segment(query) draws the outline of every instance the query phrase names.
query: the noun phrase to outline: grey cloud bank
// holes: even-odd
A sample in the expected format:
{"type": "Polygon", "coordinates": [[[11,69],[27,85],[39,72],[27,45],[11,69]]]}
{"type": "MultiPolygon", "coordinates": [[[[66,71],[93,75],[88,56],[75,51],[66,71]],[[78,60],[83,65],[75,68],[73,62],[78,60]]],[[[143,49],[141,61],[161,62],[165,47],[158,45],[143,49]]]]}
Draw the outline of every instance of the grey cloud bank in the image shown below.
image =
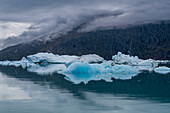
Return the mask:
{"type": "MultiPolygon", "coordinates": [[[[58,33],[62,31],[62,32],[66,32],[70,30],[75,26],[84,21],[86,21],[94,15],[99,15],[109,13],[109,14],[121,11],[121,14],[116,15],[111,15],[107,17],[101,17],[94,19],[88,23],[89,25],[84,28],[84,31],[89,31],[101,26],[116,26],[128,24],[132,24],[145,21],[160,20],[170,19],[170,1],[168,0],[110,0],[88,0],[84,1],[76,0],[0,0],[0,21],[5,23],[8,22],[20,22],[30,24],[30,27],[24,31],[18,36],[12,36],[4,38],[4,37],[0,35],[0,43],[1,49],[6,47],[12,45],[26,41],[32,40],[37,38],[40,36],[54,32],[58,33]]],[[[3,29],[2,27],[0,32],[2,35],[3,29]]],[[[6,26],[3,28],[7,27],[9,26],[6,26]]]]}

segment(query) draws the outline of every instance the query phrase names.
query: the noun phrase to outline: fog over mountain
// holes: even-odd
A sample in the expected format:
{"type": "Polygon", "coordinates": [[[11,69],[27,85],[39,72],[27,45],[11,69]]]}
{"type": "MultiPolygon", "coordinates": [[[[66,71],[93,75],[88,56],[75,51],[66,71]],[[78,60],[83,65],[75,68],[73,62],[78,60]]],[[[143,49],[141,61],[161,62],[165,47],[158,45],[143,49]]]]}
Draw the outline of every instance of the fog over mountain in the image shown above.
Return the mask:
{"type": "Polygon", "coordinates": [[[56,35],[66,33],[71,30],[76,26],[83,23],[83,22],[87,22],[85,26],[81,30],[81,32],[85,32],[93,30],[99,27],[122,26],[130,24],[136,24],[140,23],[151,22],[159,20],[166,20],[170,19],[170,1],[168,0],[120,0],[86,0],[82,1],[78,0],[0,0],[0,50],[8,46],[17,44],[23,42],[27,42],[48,34],[55,32],[56,35]]]}

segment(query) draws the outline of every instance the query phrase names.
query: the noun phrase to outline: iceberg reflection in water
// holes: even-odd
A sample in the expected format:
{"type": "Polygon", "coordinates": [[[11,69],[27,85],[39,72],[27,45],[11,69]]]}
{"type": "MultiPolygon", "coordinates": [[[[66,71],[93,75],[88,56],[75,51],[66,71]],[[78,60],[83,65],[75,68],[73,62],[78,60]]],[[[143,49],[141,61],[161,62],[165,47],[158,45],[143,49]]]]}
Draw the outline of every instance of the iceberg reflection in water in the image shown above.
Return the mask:
{"type": "Polygon", "coordinates": [[[152,113],[152,112],[157,113],[163,112],[164,113],[169,113],[170,109],[169,107],[170,105],[170,84],[169,86],[170,78],[169,74],[162,75],[157,73],[140,73],[136,76],[132,77],[132,79],[124,80],[120,80],[112,79],[112,82],[107,82],[103,80],[95,81],[90,81],[86,84],[82,83],[78,84],[74,84],[64,79],[64,76],[56,73],[52,74],[46,74],[45,76],[39,75],[35,73],[29,72],[19,67],[0,67],[0,71],[1,85],[6,86],[7,89],[11,88],[16,89],[12,91],[8,90],[0,89],[0,94],[7,99],[0,99],[0,113],[20,113],[18,112],[27,113],[38,112],[45,113],[68,113],[72,112],[77,113],[84,113],[88,112],[99,113],[134,113],[138,112],[152,113]],[[21,95],[22,98],[18,98],[17,95],[21,95]],[[13,95],[13,97],[10,96],[13,95]]]}

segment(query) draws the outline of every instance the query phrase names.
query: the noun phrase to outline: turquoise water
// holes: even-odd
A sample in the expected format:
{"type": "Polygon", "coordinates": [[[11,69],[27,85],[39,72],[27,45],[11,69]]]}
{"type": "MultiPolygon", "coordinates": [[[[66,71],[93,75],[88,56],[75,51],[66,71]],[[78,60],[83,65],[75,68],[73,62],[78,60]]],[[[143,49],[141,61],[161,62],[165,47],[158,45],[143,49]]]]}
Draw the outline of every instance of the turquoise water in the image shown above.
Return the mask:
{"type": "Polygon", "coordinates": [[[12,67],[0,67],[0,113],[170,113],[170,74],[163,75],[154,73],[143,73],[136,76],[129,80],[115,80],[113,77],[113,82],[105,82],[104,80],[96,81],[91,81],[87,84],[82,83],[76,85],[71,82],[66,80],[63,75],[56,74],[50,75],[46,75],[42,76],[32,73],[26,71],[20,68],[12,67]]]}

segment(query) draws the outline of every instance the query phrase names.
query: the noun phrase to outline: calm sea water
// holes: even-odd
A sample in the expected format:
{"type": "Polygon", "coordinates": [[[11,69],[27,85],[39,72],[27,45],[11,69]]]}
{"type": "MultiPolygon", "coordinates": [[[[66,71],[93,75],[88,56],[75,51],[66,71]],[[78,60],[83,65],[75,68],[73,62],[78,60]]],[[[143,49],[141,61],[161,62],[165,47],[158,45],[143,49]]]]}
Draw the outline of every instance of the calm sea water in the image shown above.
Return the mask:
{"type": "Polygon", "coordinates": [[[0,113],[170,113],[170,74],[163,75],[154,73],[146,73],[140,74],[136,76],[129,80],[113,80],[113,82],[105,82],[104,80],[98,81],[91,81],[86,85],[82,83],[77,85],[65,80],[63,75],[56,74],[52,75],[41,76],[34,73],[30,73],[20,68],[12,67],[0,67],[0,113]]]}

